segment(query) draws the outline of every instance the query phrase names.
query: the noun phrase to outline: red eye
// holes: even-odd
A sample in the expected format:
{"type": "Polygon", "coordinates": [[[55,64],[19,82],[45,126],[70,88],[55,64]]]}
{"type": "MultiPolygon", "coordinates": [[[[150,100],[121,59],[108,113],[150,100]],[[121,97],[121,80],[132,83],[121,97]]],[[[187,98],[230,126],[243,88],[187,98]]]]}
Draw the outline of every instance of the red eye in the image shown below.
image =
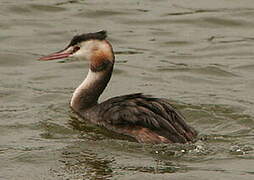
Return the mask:
{"type": "Polygon", "coordinates": [[[79,46],[75,46],[73,49],[73,52],[72,53],[78,52],[77,51],[81,48],[79,46]]]}

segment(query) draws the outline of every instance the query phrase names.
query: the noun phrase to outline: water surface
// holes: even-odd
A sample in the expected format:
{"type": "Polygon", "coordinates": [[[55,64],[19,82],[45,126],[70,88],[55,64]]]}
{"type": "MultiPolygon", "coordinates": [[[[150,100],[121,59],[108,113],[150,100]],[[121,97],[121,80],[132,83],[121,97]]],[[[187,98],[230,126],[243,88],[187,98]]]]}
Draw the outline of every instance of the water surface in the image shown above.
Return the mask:
{"type": "Polygon", "coordinates": [[[8,0],[0,2],[0,154],[0,179],[120,179],[124,180],[137,179],[196,179],[200,180],[215,179],[253,179],[254,147],[253,139],[254,135],[254,75],[254,30],[254,1],[200,0],[196,1],[186,0],[136,1],[112,0],[108,1],[96,0],[91,1],[77,0],[51,1],[47,0],[27,1],[8,0]],[[113,77],[101,100],[118,95],[137,92],[142,92],[169,99],[187,117],[187,121],[200,132],[199,140],[194,145],[146,145],[113,138],[104,134],[97,128],[81,124],[75,114],[71,112],[68,105],[71,94],[86,75],[88,66],[86,62],[65,60],[48,62],[40,62],[35,59],[41,56],[56,51],[66,46],[74,34],[97,31],[105,28],[109,33],[109,39],[112,43],[116,54],[116,64],[113,77]]]}

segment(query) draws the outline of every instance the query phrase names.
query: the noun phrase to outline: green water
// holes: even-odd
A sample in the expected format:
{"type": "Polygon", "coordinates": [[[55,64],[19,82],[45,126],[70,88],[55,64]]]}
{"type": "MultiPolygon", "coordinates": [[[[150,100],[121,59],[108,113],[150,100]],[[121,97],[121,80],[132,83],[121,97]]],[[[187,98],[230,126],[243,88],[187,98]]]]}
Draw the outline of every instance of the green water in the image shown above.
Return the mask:
{"type": "Polygon", "coordinates": [[[138,1],[112,0],[108,1],[98,0],[35,0],[20,1],[16,0],[0,0],[0,149],[0,179],[14,180],[41,179],[46,180],[65,179],[118,179],[123,180],[140,179],[215,180],[236,179],[249,180],[254,178],[254,92],[254,4],[252,0],[239,1],[217,0],[213,1],[205,0],[138,1]],[[101,100],[118,95],[141,92],[169,99],[187,118],[188,122],[200,132],[199,140],[194,145],[146,145],[112,138],[104,135],[96,128],[92,128],[77,124],[77,116],[70,111],[68,104],[73,91],[85,77],[88,67],[86,62],[65,60],[61,61],[43,62],[37,61],[38,57],[59,50],[67,45],[74,34],[97,31],[103,29],[107,30],[116,54],[116,64],[113,77],[101,100]]]}

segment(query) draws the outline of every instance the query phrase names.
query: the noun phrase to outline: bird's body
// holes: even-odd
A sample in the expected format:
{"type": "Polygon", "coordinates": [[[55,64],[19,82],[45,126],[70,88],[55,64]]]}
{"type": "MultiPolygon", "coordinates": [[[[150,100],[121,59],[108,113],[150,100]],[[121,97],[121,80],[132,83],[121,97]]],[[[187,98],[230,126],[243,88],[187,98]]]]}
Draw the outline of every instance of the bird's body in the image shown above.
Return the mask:
{"type": "Polygon", "coordinates": [[[88,75],[78,88],[74,91],[70,105],[73,110],[86,120],[120,134],[130,136],[139,142],[150,143],[185,143],[194,141],[197,133],[193,128],[186,124],[183,116],[173,108],[171,104],[166,100],[139,93],[115,97],[107,100],[101,103],[97,103],[100,96],[106,87],[112,75],[115,60],[112,47],[106,39],[106,31],[100,31],[100,32],[84,34],[73,38],[70,44],[64,50],[45,57],[42,57],[41,60],[47,60],[58,59],[68,57],[76,57],[82,59],[88,59],[90,63],[88,75]]]}

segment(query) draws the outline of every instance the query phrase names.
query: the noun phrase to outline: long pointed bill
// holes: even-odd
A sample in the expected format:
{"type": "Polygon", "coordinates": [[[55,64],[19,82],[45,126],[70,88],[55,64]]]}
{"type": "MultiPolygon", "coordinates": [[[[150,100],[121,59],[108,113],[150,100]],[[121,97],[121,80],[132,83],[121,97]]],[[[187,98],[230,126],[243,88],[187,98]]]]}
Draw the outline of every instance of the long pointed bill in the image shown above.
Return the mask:
{"type": "Polygon", "coordinates": [[[66,52],[66,50],[64,50],[62,51],[48,55],[43,57],[39,58],[39,60],[47,61],[48,60],[53,60],[66,58],[70,56],[71,55],[73,54],[69,52],[66,52]]]}

